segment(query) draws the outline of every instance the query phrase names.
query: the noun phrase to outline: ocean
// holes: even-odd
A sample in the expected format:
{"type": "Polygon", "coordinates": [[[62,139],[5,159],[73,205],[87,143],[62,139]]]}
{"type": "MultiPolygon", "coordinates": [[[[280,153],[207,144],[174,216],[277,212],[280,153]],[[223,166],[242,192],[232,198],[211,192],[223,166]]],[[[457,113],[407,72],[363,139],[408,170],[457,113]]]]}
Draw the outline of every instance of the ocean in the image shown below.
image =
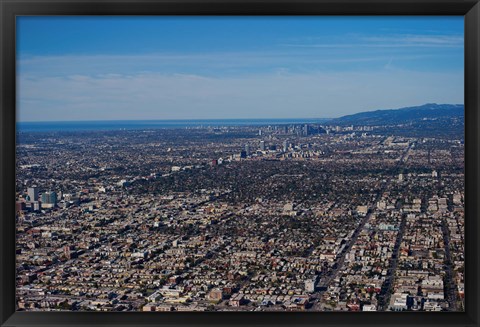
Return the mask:
{"type": "Polygon", "coordinates": [[[26,132],[43,132],[100,131],[129,130],[161,129],[170,128],[203,127],[236,126],[253,126],[272,125],[291,124],[314,123],[324,123],[329,119],[297,118],[293,119],[228,119],[206,120],[133,120],[89,121],[66,121],[44,122],[17,122],[16,127],[17,132],[23,133],[26,132]]]}

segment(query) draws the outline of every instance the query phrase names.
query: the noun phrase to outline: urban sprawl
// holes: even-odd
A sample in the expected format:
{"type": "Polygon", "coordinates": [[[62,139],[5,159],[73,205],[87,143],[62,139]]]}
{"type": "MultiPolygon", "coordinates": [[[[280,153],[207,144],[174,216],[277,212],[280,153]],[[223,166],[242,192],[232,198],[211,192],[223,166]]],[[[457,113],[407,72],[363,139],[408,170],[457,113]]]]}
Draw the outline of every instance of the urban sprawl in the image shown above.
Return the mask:
{"type": "Polygon", "coordinates": [[[377,130],[375,126],[330,126],[323,124],[274,124],[263,126],[194,126],[179,128],[98,131],[26,132],[17,134],[16,215],[17,236],[16,255],[17,310],[33,311],[425,311],[464,311],[464,146],[462,140],[391,135],[377,130]]]}

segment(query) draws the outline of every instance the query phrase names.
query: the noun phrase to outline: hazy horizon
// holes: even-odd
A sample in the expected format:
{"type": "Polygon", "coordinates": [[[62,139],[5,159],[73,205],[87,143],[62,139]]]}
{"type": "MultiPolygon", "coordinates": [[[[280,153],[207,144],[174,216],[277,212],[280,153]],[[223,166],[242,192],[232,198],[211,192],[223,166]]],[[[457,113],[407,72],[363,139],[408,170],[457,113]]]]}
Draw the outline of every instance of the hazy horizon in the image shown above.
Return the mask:
{"type": "MultiPolygon", "coordinates": [[[[279,121],[286,120],[284,121],[292,120],[290,121],[299,120],[326,120],[324,121],[333,120],[344,116],[338,116],[336,117],[289,117],[283,118],[265,117],[253,118],[249,117],[235,118],[205,118],[191,119],[187,118],[183,119],[106,119],[84,120],[53,120],[23,121],[16,121],[17,125],[19,123],[77,123],[100,122],[149,122],[147,121],[156,122],[170,122],[193,121],[240,121],[244,120],[261,121],[263,120],[268,121],[273,121],[277,120],[279,121]]],[[[380,111],[399,110],[406,109],[403,107],[401,108],[390,108],[374,109],[355,112],[349,115],[354,115],[359,113],[380,111]]],[[[432,103],[435,105],[443,105],[462,106],[465,104],[458,103],[453,103],[449,104],[441,103],[443,104],[432,103]]],[[[428,104],[423,104],[412,107],[416,107],[423,106],[428,104]]]]}
{"type": "Polygon", "coordinates": [[[463,103],[464,89],[464,34],[463,17],[388,17],[21,17],[17,18],[17,122],[161,120],[264,119],[327,119],[382,108],[400,108],[432,103],[463,103]]]}

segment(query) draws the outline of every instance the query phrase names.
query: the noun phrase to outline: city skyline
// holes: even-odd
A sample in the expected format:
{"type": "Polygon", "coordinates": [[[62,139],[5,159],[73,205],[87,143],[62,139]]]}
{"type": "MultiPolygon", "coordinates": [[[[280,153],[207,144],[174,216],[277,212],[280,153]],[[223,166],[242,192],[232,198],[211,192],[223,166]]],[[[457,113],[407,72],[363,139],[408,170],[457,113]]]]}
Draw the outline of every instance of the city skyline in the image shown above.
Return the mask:
{"type": "Polygon", "coordinates": [[[463,103],[463,17],[304,17],[300,18],[286,17],[261,18],[247,17],[181,17],[117,18],[68,17],[19,17],[17,23],[17,121],[22,122],[45,121],[126,120],[243,119],[280,118],[332,118],[357,112],[427,103],[463,103]]]}

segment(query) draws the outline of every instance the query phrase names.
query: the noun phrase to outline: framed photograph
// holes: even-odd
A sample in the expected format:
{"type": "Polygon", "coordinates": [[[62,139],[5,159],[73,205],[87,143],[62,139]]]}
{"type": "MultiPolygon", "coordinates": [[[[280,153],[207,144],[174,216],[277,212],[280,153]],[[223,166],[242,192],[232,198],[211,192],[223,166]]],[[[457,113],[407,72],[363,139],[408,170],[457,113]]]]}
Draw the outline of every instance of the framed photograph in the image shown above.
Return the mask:
{"type": "Polygon", "coordinates": [[[1,34],[0,233],[0,326],[207,326],[216,325],[297,326],[409,325],[479,326],[479,262],[479,110],[480,6],[476,0],[408,1],[189,1],[1,1],[1,34]]]}

